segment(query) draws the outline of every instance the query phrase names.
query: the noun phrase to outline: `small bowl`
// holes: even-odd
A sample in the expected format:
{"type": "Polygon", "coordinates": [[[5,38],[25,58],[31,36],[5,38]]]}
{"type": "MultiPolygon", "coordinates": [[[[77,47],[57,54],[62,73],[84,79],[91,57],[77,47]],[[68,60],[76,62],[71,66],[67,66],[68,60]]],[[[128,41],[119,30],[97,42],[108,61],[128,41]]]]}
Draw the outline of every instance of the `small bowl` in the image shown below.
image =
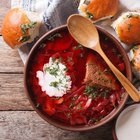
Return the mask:
{"type": "Polygon", "coordinates": [[[133,140],[138,140],[140,139],[140,135],[139,131],[140,127],[140,120],[139,122],[140,114],[140,104],[138,103],[134,103],[130,105],[129,105],[126,107],[124,109],[119,115],[116,120],[114,125],[113,132],[113,136],[114,140],[130,140],[135,139],[133,140]]]}
{"type": "MultiPolygon", "coordinates": [[[[113,119],[121,110],[125,104],[126,100],[127,102],[128,95],[125,91],[123,98],[123,99],[117,108],[115,108],[112,112],[102,119],[101,120],[99,123],[91,125],[80,125],[72,126],[56,120],[49,116],[50,115],[45,115],[42,111],[35,106],[34,98],[32,93],[28,84],[28,77],[29,69],[31,64],[31,60],[32,60],[34,55],[37,51],[37,49],[46,39],[50,35],[63,30],[67,30],[67,26],[65,25],[62,26],[57,28],[56,28],[48,32],[44,35],[37,41],[33,47],[30,52],[25,66],[24,77],[24,85],[26,94],[31,104],[36,112],[46,121],[51,124],[55,126],[66,130],[77,131],[84,131],[94,129],[103,125],[113,119]]],[[[115,45],[117,49],[123,57],[126,68],[126,74],[127,78],[131,81],[132,80],[132,76],[130,64],[129,60],[125,51],[119,42],[111,35],[106,31],[98,27],[97,26],[98,31],[104,35],[112,41],[115,45]]]]}

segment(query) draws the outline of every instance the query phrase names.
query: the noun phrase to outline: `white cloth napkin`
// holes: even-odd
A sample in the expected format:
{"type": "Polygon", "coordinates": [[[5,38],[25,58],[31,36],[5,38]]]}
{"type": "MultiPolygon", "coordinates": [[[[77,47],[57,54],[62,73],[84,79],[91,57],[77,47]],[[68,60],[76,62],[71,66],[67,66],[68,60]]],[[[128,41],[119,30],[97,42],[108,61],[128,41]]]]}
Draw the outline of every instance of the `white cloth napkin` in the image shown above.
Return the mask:
{"type": "MultiPolygon", "coordinates": [[[[27,11],[30,11],[38,13],[43,24],[42,30],[40,32],[40,36],[42,36],[45,32],[63,24],[65,24],[67,19],[69,15],[76,13],[78,13],[78,9],[79,1],[81,0],[12,0],[11,3],[11,7],[18,7],[22,8],[27,11]]],[[[96,23],[96,25],[97,25],[103,28],[109,32],[118,39],[114,30],[111,26],[112,22],[120,16],[123,12],[130,11],[139,11],[140,13],[140,0],[120,0],[120,4],[119,8],[118,13],[113,19],[110,19],[96,23]]],[[[33,45],[33,43],[32,43],[24,46],[19,49],[19,53],[23,63],[25,63],[28,56],[30,50],[33,45]]],[[[129,47],[122,43],[123,47],[127,50],[129,47]]]]}

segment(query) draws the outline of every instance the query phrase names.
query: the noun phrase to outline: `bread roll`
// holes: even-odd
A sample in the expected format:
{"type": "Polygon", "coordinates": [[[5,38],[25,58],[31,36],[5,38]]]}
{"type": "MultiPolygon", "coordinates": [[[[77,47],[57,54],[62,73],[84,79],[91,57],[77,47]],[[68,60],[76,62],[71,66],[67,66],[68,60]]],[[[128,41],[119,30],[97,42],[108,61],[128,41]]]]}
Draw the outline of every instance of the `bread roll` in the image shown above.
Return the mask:
{"type": "Polygon", "coordinates": [[[127,13],[123,13],[112,25],[114,28],[120,40],[121,41],[126,44],[132,46],[130,45],[135,45],[140,44],[140,13],[136,12],[125,12],[127,13]]]}
{"type": "Polygon", "coordinates": [[[86,17],[90,18],[91,20],[95,22],[101,20],[112,17],[113,16],[117,13],[118,7],[118,2],[119,4],[118,0],[81,0],[80,3],[79,8],[78,8],[80,13],[86,17]]]}
{"type": "Polygon", "coordinates": [[[26,43],[32,42],[37,35],[39,34],[39,30],[40,22],[38,16],[34,13],[27,12],[29,13],[27,13],[21,9],[15,8],[13,9],[11,9],[6,15],[3,21],[2,28],[2,35],[5,42],[12,48],[17,48],[25,44],[26,43]]]}
{"type": "Polygon", "coordinates": [[[140,80],[140,45],[136,45],[138,46],[134,46],[130,51],[129,56],[131,62],[132,70],[134,74],[136,77],[137,78],[139,78],[140,80]]]}

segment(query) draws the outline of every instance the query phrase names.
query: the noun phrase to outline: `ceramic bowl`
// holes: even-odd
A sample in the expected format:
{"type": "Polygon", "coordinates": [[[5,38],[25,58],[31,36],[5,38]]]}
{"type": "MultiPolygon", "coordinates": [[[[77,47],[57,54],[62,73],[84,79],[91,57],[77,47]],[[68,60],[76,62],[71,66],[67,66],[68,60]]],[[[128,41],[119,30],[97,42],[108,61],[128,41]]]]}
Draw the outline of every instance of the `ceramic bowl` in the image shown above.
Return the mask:
{"type": "MultiPolygon", "coordinates": [[[[43,113],[40,109],[36,107],[33,94],[30,88],[31,88],[28,81],[29,71],[29,69],[31,65],[31,60],[32,60],[34,56],[37,51],[37,49],[46,39],[50,35],[63,30],[67,30],[67,26],[65,25],[62,26],[57,28],[56,28],[48,32],[41,37],[34,45],[30,52],[25,66],[24,77],[24,85],[26,94],[30,102],[34,109],[39,115],[42,118],[49,123],[55,126],[66,130],[77,131],[84,131],[94,129],[101,126],[105,124],[114,118],[121,110],[125,104],[127,100],[128,96],[127,92],[126,94],[125,92],[122,100],[118,107],[116,108],[109,114],[105,117],[99,122],[97,124],[91,125],[80,125],[72,126],[56,120],[51,117],[50,116],[43,113]]],[[[132,76],[130,64],[129,60],[125,51],[119,42],[111,35],[108,32],[101,28],[97,27],[98,31],[98,32],[103,34],[113,42],[120,53],[123,57],[126,68],[126,76],[130,81],[132,80],[132,76]]]]}
{"type": "Polygon", "coordinates": [[[139,120],[140,116],[140,104],[138,103],[133,103],[131,104],[126,106],[123,110],[119,115],[115,121],[112,133],[113,133],[113,136],[114,140],[130,140],[134,139],[135,140],[139,140],[140,136],[139,130],[140,128],[140,124],[139,126],[140,122],[139,120]]]}

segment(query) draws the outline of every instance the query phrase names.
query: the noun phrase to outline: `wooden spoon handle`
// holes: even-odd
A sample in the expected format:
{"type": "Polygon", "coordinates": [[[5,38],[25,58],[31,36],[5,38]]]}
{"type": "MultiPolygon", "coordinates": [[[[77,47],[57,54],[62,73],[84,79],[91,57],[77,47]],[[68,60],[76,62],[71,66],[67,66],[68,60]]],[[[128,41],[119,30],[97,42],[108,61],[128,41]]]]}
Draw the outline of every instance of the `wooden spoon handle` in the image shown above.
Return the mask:
{"type": "Polygon", "coordinates": [[[96,50],[103,58],[110,68],[114,74],[120,82],[124,88],[133,100],[136,102],[140,101],[140,94],[137,89],[133,86],[129,80],[116,68],[107,57],[100,47],[97,48],[100,48],[96,50]]]}

